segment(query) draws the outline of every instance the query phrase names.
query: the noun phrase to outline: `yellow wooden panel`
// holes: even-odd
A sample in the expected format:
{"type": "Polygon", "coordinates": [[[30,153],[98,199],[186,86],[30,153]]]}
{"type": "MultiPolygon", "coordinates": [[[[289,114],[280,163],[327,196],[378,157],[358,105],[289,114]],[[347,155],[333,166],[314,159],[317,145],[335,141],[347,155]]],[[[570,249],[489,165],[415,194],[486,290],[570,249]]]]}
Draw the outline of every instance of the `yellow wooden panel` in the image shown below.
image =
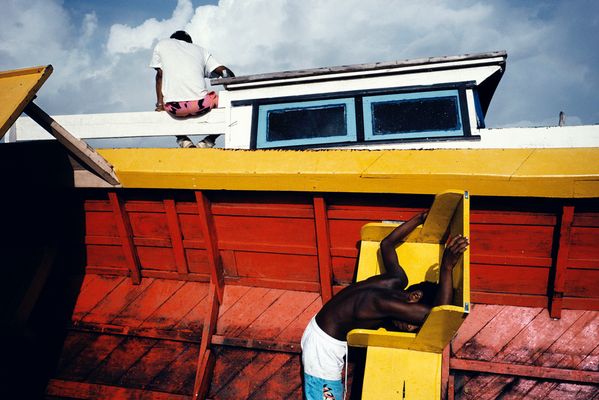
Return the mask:
{"type": "Polygon", "coordinates": [[[123,187],[136,188],[168,188],[179,189],[296,191],[426,194],[440,193],[450,187],[467,188],[472,195],[577,198],[599,197],[599,185],[591,183],[599,181],[599,148],[574,149],[477,149],[424,151],[410,150],[344,150],[298,151],[272,150],[254,151],[211,149],[106,149],[98,151],[114,166],[123,187]],[[576,160],[567,163],[554,160],[576,160]]]}
{"type": "Polygon", "coordinates": [[[375,347],[369,347],[367,351],[365,372],[362,396],[362,400],[399,399],[409,399],[428,400],[439,399],[441,394],[441,354],[414,351],[399,349],[391,349],[375,347]]]}
{"type": "Polygon", "coordinates": [[[8,130],[20,115],[29,102],[34,98],[35,94],[52,72],[52,65],[15,70],[5,71],[0,72],[0,137],[1,139],[8,130]]]}

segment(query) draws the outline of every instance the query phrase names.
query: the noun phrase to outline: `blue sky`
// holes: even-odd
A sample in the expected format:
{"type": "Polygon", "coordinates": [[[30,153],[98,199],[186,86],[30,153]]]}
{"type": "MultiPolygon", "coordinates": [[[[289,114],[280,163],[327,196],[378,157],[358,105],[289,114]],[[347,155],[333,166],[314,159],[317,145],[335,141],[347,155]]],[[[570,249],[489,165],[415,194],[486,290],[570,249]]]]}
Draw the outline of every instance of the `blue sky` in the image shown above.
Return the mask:
{"type": "Polygon", "coordinates": [[[0,70],[47,64],[55,66],[53,75],[40,91],[37,102],[52,114],[69,114],[152,110],[154,102],[153,72],[148,66],[152,48],[157,41],[178,29],[187,29],[197,43],[209,49],[238,75],[327,66],[504,50],[508,52],[507,70],[489,110],[487,121],[488,127],[556,125],[559,111],[566,112],[568,125],[599,124],[599,47],[595,44],[599,33],[599,2],[594,0],[410,0],[222,0],[218,1],[174,0],[117,1],[111,0],[2,0],[3,28],[0,32],[0,70]]]}

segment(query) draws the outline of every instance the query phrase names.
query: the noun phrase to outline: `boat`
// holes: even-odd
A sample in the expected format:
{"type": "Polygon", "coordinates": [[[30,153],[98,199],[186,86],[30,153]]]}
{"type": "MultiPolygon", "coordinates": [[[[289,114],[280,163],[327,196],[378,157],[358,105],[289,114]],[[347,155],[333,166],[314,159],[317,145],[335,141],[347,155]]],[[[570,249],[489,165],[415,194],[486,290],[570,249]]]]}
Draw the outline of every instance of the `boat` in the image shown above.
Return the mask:
{"type": "MultiPolygon", "coordinates": [[[[484,122],[493,94],[506,68],[507,53],[498,52],[274,73],[213,80],[223,86],[219,108],[198,119],[176,121],[158,112],[50,117],[34,104],[35,93],[52,72],[50,66],[0,73],[3,97],[2,130],[9,143],[0,143],[0,156],[8,185],[3,197],[2,264],[5,272],[3,336],[6,351],[2,373],[8,393],[20,398],[281,399],[302,398],[299,338],[309,320],[329,298],[356,279],[362,226],[374,222],[404,221],[431,206],[436,195],[451,189],[468,191],[471,245],[469,314],[442,354],[439,395],[445,398],[527,398],[594,399],[599,392],[599,249],[599,126],[488,129],[484,122]],[[223,134],[222,149],[92,148],[84,141],[128,137],[223,134]],[[405,123],[396,115],[416,116],[405,123]],[[310,130],[297,122],[311,120],[310,130]]],[[[372,393],[362,392],[366,351],[352,348],[349,355],[349,398],[368,398],[372,393]]]]}

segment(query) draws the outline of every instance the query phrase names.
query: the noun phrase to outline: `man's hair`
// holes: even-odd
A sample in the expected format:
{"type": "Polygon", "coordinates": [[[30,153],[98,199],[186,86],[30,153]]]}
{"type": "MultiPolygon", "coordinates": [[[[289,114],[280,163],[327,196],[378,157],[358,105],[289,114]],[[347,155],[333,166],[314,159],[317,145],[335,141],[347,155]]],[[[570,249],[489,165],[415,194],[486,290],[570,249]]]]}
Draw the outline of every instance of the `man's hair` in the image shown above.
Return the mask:
{"type": "Polygon", "coordinates": [[[170,37],[171,39],[175,39],[184,41],[190,43],[192,43],[192,41],[191,37],[187,32],[181,30],[174,32],[170,37]]]}
{"type": "Polygon", "coordinates": [[[423,295],[419,302],[428,305],[432,307],[439,287],[438,283],[435,283],[427,281],[425,281],[409,286],[405,291],[410,292],[418,290],[422,291],[423,295]]]}

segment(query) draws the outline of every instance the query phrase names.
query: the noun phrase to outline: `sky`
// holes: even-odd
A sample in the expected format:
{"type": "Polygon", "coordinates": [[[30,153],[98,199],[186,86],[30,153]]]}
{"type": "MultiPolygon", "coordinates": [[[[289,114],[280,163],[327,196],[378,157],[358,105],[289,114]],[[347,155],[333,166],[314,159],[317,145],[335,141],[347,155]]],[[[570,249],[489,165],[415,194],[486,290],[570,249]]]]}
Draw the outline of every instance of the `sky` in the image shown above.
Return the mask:
{"type": "Polygon", "coordinates": [[[233,70],[237,76],[300,69],[504,50],[508,53],[507,68],[487,114],[486,127],[535,126],[557,125],[560,110],[566,112],[566,125],[599,124],[599,0],[368,0],[222,0],[218,1],[180,0],[0,0],[2,11],[0,37],[0,70],[52,64],[55,71],[38,94],[37,104],[53,115],[154,110],[154,71],[148,67],[154,45],[177,29],[187,30],[196,43],[210,50],[216,58],[233,70]]]}

